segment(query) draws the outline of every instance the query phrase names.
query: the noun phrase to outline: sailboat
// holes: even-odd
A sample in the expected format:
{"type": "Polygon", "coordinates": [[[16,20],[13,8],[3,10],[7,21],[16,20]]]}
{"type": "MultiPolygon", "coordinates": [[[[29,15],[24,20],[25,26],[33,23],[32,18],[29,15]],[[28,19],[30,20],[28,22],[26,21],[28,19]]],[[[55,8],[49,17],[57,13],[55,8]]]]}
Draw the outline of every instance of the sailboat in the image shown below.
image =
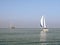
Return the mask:
{"type": "Polygon", "coordinates": [[[46,17],[42,16],[40,21],[40,25],[42,29],[42,31],[47,32],[48,30],[46,23],[45,18],[46,17]]]}
{"type": "Polygon", "coordinates": [[[11,25],[10,23],[10,29],[15,29],[15,25],[11,25]]]}

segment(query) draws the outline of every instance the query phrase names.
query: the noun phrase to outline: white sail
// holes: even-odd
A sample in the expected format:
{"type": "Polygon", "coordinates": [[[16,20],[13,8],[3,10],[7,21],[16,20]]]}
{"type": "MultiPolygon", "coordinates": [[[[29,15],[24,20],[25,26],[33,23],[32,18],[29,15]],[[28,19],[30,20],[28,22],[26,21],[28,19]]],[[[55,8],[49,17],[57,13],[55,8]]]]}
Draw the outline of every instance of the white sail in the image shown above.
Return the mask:
{"type": "Polygon", "coordinates": [[[46,28],[46,24],[45,19],[44,17],[44,28],[46,28]]]}
{"type": "Polygon", "coordinates": [[[43,16],[41,17],[40,26],[43,27],[43,16]]]}
{"type": "Polygon", "coordinates": [[[46,24],[44,16],[41,17],[41,22],[40,23],[41,27],[46,28],[46,24]]]}

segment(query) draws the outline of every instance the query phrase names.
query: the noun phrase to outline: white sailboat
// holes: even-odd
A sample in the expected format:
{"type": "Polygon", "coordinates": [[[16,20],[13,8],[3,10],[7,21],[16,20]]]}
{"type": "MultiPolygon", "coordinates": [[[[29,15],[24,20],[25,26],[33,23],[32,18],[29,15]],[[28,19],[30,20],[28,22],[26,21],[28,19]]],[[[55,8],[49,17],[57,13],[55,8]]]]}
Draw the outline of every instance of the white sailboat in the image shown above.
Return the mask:
{"type": "Polygon", "coordinates": [[[42,16],[40,21],[40,25],[42,29],[44,32],[48,31],[47,26],[45,21],[45,17],[43,16],[42,16]]]}

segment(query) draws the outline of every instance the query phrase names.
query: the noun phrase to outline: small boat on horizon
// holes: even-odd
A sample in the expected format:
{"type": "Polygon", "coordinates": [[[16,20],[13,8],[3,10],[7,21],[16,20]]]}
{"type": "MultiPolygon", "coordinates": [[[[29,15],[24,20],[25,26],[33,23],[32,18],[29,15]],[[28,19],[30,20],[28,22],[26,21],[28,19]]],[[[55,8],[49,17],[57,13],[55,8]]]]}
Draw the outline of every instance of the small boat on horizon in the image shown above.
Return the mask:
{"type": "Polygon", "coordinates": [[[14,25],[13,27],[12,25],[11,29],[15,29],[14,25]]]}
{"type": "Polygon", "coordinates": [[[15,25],[11,25],[10,23],[10,29],[15,29],[16,28],[15,25]]]}

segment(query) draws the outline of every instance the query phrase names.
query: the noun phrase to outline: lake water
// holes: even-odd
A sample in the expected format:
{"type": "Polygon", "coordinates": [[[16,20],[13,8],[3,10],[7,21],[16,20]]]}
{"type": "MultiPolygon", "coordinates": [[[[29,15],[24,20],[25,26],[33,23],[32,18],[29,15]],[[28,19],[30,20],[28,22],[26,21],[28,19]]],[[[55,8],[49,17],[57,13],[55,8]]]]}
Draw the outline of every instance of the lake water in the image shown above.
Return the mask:
{"type": "Polygon", "coordinates": [[[47,29],[50,31],[46,32],[42,32],[41,29],[37,28],[20,28],[12,29],[4,28],[0,28],[0,45],[60,45],[60,29],[58,28],[51,28],[47,29]]]}

